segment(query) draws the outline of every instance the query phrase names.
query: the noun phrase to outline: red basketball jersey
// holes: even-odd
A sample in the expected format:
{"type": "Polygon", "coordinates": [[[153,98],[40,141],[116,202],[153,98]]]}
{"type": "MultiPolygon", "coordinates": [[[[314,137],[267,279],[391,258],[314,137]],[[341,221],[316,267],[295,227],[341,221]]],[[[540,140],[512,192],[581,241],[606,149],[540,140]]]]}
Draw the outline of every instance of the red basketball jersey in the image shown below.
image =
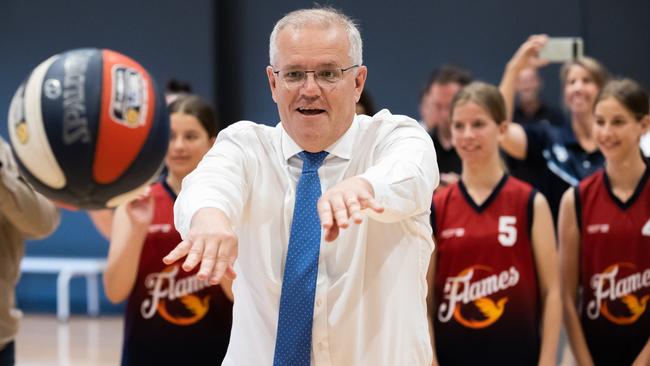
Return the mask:
{"type": "Polygon", "coordinates": [[[462,181],[436,193],[432,204],[434,234],[437,240],[437,258],[434,282],[434,305],[433,312],[437,357],[442,365],[496,364],[536,364],[539,356],[540,342],[538,324],[540,317],[538,287],[530,235],[534,199],[536,192],[531,186],[505,174],[487,200],[479,206],[471,199],[462,181]]]}
{"type": "Polygon", "coordinates": [[[207,280],[199,281],[196,277],[197,268],[190,272],[185,272],[181,267],[182,261],[168,266],[161,259],[181,241],[179,233],[175,230],[173,222],[173,206],[176,195],[164,181],[153,185],[150,190],[154,200],[154,217],[143,245],[136,282],[128,300],[125,319],[124,344],[122,359],[122,365],[165,364],[187,364],[188,350],[192,364],[220,364],[227,350],[232,320],[232,304],[219,285],[211,286],[207,280]]]}
{"type": "Polygon", "coordinates": [[[647,168],[632,197],[624,203],[614,195],[606,173],[603,169],[582,181],[576,191],[576,212],[580,229],[581,246],[580,267],[580,283],[583,291],[580,312],[582,325],[589,349],[596,364],[611,365],[630,365],[650,337],[650,230],[650,185],[647,168]]]}

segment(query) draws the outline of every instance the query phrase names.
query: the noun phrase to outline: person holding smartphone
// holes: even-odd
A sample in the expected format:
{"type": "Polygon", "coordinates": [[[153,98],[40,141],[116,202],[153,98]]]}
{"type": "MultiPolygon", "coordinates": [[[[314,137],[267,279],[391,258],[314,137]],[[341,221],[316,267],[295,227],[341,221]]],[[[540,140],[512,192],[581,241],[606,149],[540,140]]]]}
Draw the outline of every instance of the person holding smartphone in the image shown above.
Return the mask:
{"type": "MultiPolygon", "coordinates": [[[[515,123],[508,123],[507,131],[501,142],[501,147],[508,156],[519,160],[532,170],[538,171],[540,175],[533,183],[548,199],[554,217],[557,217],[561,197],[568,187],[577,185],[580,180],[592,173],[604,164],[604,159],[597,147],[591,128],[594,120],[593,107],[597,96],[609,77],[606,70],[595,58],[581,57],[567,61],[563,66],[560,75],[563,87],[564,102],[570,111],[570,123],[559,127],[543,124],[524,127],[515,123]]],[[[540,59],[538,55],[548,40],[546,35],[533,35],[525,42],[520,47],[508,63],[505,69],[500,86],[500,90],[505,98],[509,122],[512,115],[517,76],[526,67],[541,67],[548,61],[540,59]]]]}

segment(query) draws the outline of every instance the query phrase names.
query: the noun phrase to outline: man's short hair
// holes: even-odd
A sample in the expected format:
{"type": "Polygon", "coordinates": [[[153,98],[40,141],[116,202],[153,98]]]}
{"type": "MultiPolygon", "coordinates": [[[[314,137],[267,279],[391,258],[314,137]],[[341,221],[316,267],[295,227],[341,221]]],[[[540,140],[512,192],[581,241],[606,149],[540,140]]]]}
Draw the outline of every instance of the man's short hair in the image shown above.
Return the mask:
{"type": "Polygon", "coordinates": [[[459,66],[451,64],[444,64],[433,70],[428,79],[427,82],[421,91],[420,98],[427,94],[430,88],[434,83],[441,84],[457,83],[462,87],[468,85],[472,80],[471,72],[459,66]]]}
{"type": "Polygon", "coordinates": [[[356,23],[349,17],[338,10],[330,7],[319,7],[321,8],[303,9],[294,11],[286,15],[276,23],[270,36],[269,47],[269,57],[271,66],[275,66],[277,51],[277,34],[286,27],[291,27],[294,29],[299,29],[307,25],[319,25],[325,28],[335,25],[341,25],[346,31],[350,45],[349,52],[349,56],[352,64],[358,65],[362,65],[362,40],[356,23]]]}

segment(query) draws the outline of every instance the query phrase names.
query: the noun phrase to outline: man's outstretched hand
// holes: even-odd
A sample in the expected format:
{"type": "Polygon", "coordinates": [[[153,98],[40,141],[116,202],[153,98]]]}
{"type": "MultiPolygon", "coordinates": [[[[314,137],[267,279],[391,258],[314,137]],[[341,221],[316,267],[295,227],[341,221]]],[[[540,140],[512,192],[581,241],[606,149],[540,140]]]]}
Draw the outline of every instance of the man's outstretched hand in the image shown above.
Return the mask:
{"type": "Polygon", "coordinates": [[[385,209],[374,199],[374,191],[371,184],[365,179],[360,177],[352,177],[340,182],[323,194],[318,203],[318,212],[322,226],[325,230],[325,241],[333,241],[338,237],[340,229],[347,229],[352,223],[360,224],[363,220],[362,210],[369,208],[378,213],[382,213],[385,209]]]}
{"type": "Polygon", "coordinates": [[[168,254],[163,258],[163,262],[169,265],[186,256],[186,258],[182,266],[183,270],[188,271],[193,270],[200,262],[200,266],[197,276],[199,280],[208,280],[213,285],[218,284],[224,275],[231,280],[237,276],[233,269],[233,265],[238,253],[238,239],[233,230],[229,219],[221,210],[214,208],[203,208],[196,212],[192,220],[187,238],[180,243],[168,254]]]}

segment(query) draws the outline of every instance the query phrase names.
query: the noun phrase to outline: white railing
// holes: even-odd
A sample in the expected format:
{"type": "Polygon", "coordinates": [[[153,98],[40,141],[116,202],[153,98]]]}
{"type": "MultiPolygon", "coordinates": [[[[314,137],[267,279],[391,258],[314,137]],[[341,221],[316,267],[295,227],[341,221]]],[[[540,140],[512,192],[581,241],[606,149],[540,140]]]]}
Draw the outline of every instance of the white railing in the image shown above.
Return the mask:
{"type": "Polygon", "coordinates": [[[102,258],[75,258],[53,257],[25,257],[21,263],[21,273],[57,274],[57,318],[61,321],[67,321],[70,315],[70,301],[69,288],[71,277],[80,276],[86,276],[87,303],[87,311],[89,315],[95,316],[99,314],[99,277],[104,271],[106,267],[106,260],[102,258]]]}

